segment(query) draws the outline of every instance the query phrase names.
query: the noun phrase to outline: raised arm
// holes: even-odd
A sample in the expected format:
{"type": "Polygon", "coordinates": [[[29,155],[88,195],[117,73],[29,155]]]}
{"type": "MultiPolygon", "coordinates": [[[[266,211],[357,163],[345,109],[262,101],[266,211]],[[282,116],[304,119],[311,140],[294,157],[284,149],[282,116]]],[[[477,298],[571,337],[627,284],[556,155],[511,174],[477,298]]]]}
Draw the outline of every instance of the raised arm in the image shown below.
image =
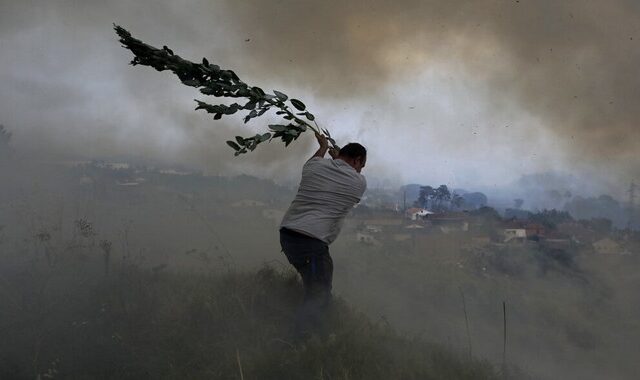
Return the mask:
{"type": "Polygon", "coordinates": [[[329,147],[328,140],[326,136],[315,133],[315,135],[319,145],[318,149],[311,158],[318,157],[323,158],[326,153],[328,152],[332,159],[338,158],[339,154],[339,150],[334,147],[329,147]]]}
{"type": "Polygon", "coordinates": [[[329,148],[329,144],[327,139],[326,136],[316,133],[315,132],[315,136],[318,142],[319,146],[318,150],[317,150],[311,158],[318,157],[323,158],[329,148]]]}

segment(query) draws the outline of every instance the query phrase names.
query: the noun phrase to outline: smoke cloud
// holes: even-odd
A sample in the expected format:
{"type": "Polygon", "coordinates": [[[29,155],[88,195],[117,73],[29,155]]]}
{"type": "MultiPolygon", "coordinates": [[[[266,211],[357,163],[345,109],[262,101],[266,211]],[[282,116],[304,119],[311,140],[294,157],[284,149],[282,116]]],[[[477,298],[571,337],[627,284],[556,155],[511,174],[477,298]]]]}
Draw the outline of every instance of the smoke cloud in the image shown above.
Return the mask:
{"type": "Polygon", "coordinates": [[[586,2],[524,1],[332,1],[203,1],[78,2],[3,2],[0,17],[0,81],[0,121],[14,132],[16,146],[39,154],[136,157],[188,164],[212,173],[243,172],[286,178],[312,149],[313,139],[308,135],[289,152],[274,144],[236,160],[223,142],[236,134],[251,135],[264,124],[258,119],[246,128],[239,118],[213,122],[208,114],[194,112],[192,99],[201,96],[165,73],[159,74],[150,69],[126,66],[131,54],[120,47],[110,26],[114,22],[126,27],[137,37],[153,45],[168,45],[181,56],[196,59],[205,56],[222,66],[234,69],[247,83],[277,89],[304,100],[340,141],[360,141],[370,148],[369,174],[401,181],[444,182],[460,186],[505,184],[522,174],[550,170],[570,171],[592,180],[596,191],[622,191],[609,184],[638,178],[638,96],[640,63],[638,5],[628,0],[586,2]]]}

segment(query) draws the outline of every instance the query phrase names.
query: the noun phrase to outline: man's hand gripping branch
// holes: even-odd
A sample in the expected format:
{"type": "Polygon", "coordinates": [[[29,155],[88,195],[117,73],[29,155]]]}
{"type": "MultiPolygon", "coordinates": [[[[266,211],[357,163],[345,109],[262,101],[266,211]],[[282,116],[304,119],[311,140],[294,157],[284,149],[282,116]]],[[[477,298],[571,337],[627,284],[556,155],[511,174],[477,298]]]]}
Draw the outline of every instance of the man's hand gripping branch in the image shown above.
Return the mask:
{"type": "Polygon", "coordinates": [[[315,135],[319,145],[319,147],[312,157],[318,157],[323,158],[328,151],[330,156],[334,159],[338,158],[339,153],[337,149],[333,147],[329,148],[329,143],[327,137],[316,132],[315,135]]]}

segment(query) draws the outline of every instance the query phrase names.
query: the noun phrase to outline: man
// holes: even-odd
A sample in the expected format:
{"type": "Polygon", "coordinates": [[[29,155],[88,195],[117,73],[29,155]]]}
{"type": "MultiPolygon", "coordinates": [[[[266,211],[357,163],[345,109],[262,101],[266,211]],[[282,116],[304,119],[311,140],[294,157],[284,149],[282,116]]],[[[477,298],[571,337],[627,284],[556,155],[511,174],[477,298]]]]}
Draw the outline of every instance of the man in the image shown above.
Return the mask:
{"type": "Polygon", "coordinates": [[[329,146],[327,138],[316,133],[319,148],[311,158],[304,164],[301,181],[295,198],[282,220],[280,232],[280,240],[283,252],[302,277],[305,294],[303,304],[296,318],[296,335],[301,336],[322,329],[323,315],[331,298],[333,264],[328,247],[337,237],[347,214],[360,200],[366,188],[366,180],[360,173],[366,162],[366,149],[358,143],[347,144],[339,152],[329,146]],[[328,150],[332,159],[323,158],[328,150]]]}

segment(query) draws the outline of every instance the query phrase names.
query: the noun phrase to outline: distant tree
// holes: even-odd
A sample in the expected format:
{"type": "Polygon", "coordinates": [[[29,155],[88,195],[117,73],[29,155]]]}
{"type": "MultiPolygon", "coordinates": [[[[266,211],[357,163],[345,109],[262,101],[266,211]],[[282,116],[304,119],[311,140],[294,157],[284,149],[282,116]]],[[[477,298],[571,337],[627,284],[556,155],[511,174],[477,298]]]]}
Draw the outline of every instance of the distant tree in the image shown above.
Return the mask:
{"type": "Polygon", "coordinates": [[[464,207],[471,209],[475,209],[486,206],[488,202],[486,195],[480,192],[471,192],[473,193],[468,193],[461,195],[464,199],[464,207]]]}
{"type": "Polygon", "coordinates": [[[414,205],[418,207],[431,209],[435,211],[443,211],[447,209],[458,209],[465,204],[464,196],[455,193],[451,193],[447,186],[443,184],[436,188],[429,186],[421,186],[419,196],[414,205]]]}
{"type": "Polygon", "coordinates": [[[457,209],[459,209],[464,203],[464,198],[460,195],[456,193],[453,193],[451,197],[451,201],[450,201],[452,208],[457,209]]]}
{"type": "Polygon", "coordinates": [[[527,220],[529,217],[531,213],[528,211],[520,209],[511,208],[507,208],[504,212],[504,217],[507,219],[516,219],[527,220]]]}
{"type": "Polygon", "coordinates": [[[524,200],[519,198],[518,199],[514,199],[514,208],[516,209],[520,209],[524,203],[524,200]]]}
{"type": "Polygon", "coordinates": [[[544,210],[540,212],[536,213],[530,213],[529,220],[533,222],[539,223],[550,229],[554,229],[558,226],[556,225],[567,222],[570,222],[574,220],[572,216],[568,212],[564,211],[559,211],[555,209],[550,210],[544,210]]]}
{"type": "Polygon", "coordinates": [[[628,221],[624,206],[609,195],[602,195],[596,198],[584,198],[580,196],[574,196],[565,204],[564,209],[577,219],[589,220],[593,218],[605,218],[610,220],[617,226],[623,226],[628,221]]]}
{"type": "Polygon", "coordinates": [[[470,212],[470,215],[480,217],[488,221],[499,221],[502,219],[499,214],[494,208],[486,206],[484,206],[470,212]]]}
{"type": "Polygon", "coordinates": [[[420,189],[419,195],[416,206],[423,208],[427,208],[429,207],[429,203],[433,201],[433,198],[435,194],[435,191],[433,187],[426,185],[428,186],[421,186],[420,189]]]}
{"type": "Polygon", "coordinates": [[[434,197],[436,201],[436,206],[435,208],[441,211],[444,209],[443,204],[445,202],[447,202],[451,200],[451,194],[447,186],[445,185],[440,185],[434,192],[434,197]]]}
{"type": "Polygon", "coordinates": [[[581,220],[580,223],[586,227],[591,229],[599,235],[597,236],[606,236],[611,232],[613,224],[611,220],[606,218],[593,218],[589,220],[581,220]]]}

